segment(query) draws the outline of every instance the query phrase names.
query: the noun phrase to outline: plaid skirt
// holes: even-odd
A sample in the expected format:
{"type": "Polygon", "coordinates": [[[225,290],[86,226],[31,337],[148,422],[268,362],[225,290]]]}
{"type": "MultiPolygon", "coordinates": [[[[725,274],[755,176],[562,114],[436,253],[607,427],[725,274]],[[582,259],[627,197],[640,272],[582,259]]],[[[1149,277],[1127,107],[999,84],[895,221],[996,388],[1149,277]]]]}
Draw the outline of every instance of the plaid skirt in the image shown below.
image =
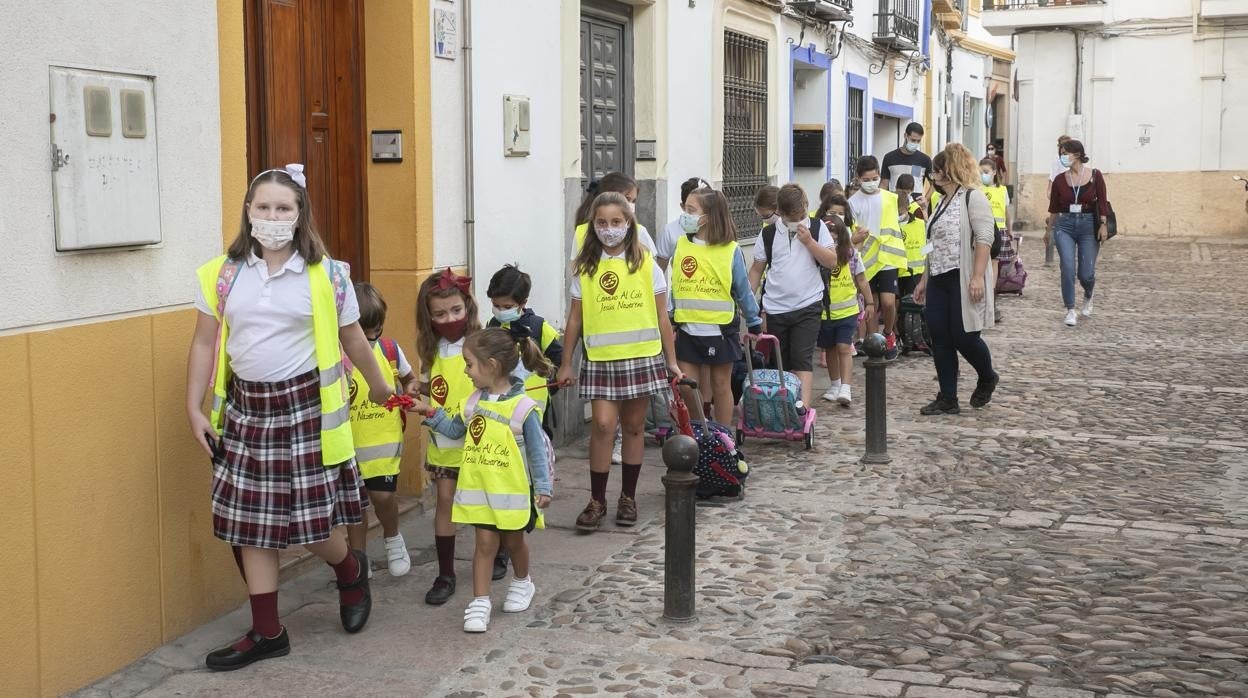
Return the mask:
{"type": "Polygon", "coordinates": [[[664,354],[659,354],[652,357],[606,361],[584,360],[579,380],[579,397],[588,400],[626,400],[670,392],[670,384],[664,354]]]}
{"type": "Polygon", "coordinates": [[[214,534],[232,545],[275,549],[327,540],[335,526],[363,523],[368,498],[354,458],[333,468],[322,465],[319,382],[316,369],[289,380],[277,382],[253,382],[234,378],[230,384],[225,410],[224,456],[214,462],[212,502],[214,534]]]}

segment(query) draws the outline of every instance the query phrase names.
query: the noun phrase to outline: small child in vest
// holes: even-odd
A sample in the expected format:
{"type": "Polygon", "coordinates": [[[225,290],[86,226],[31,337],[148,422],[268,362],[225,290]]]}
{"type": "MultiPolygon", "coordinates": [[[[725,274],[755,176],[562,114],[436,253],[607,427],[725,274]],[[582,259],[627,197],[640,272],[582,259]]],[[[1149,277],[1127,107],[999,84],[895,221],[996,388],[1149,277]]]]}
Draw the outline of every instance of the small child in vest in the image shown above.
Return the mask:
{"type": "MultiPolygon", "coordinates": [[[[491,277],[486,293],[491,301],[493,318],[487,323],[487,327],[501,327],[508,330],[516,339],[530,338],[535,341],[553,368],[551,375],[562,363],[563,348],[557,330],[527,306],[532,286],[531,276],[514,265],[505,265],[491,277]]],[[[557,388],[547,388],[548,378],[532,372],[521,363],[516,367],[516,376],[524,382],[528,396],[537,402],[543,428],[549,436],[553,436],[554,414],[547,409],[550,396],[557,392],[557,388]]],[[[497,581],[506,575],[508,556],[506,548],[500,546],[494,565],[492,578],[497,581]]]]}
{"type": "Polygon", "coordinates": [[[899,203],[899,222],[907,257],[907,266],[898,271],[898,297],[912,296],[914,290],[925,269],[925,255],[922,250],[926,244],[926,213],[920,202],[913,199],[915,184],[913,176],[909,174],[903,174],[897,177],[894,187],[899,203]]]}
{"type": "MultiPolygon", "coordinates": [[[[570,284],[571,302],[565,326],[565,342],[570,351],[584,338],[586,356],[579,379],[579,397],[591,402],[590,468],[591,500],[575,521],[578,531],[597,531],[606,515],[606,490],[611,468],[613,437],[618,424],[622,432],[622,485],[616,513],[617,526],[635,526],[637,519],[636,488],[642,465],[645,416],[652,394],[670,390],[669,379],[683,377],[675,355],[667,304],[667,286],[664,274],[639,238],[639,229],[628,199],[616,192],[600,193],[589,208],[593,235],[587,235],[573,263],[574,275],[570,284]]],[[[556,383],[572,383],[572,362],[563,362],[556,383]]]]}
{"type": "Polygon", "coordinates": [[[508,331],[497,327],[484,329],[468,337],[463,346],[465,370],[476,390],[468,397],[460,413],[452,415],[418,400],[413,409],[429,416],[425,425],[448,438],[465,440],[452,513],[454,523],[471,524],[476,528],[473,564],[473,597],[464,614],[464,632],[478,633],[487,631],[493,606],[489,595],[493,563],[500,545],[508,550],[515,572],[503,605],[503,612],[527,611],[537,590],[529,575],[529,551],[524,534],[545,526],[541,511],[550,504],[553,484],[549,441],[542,429],[538,406],[526,393],[524,381],[514,374],[521,361],[526,370],[548,377],[553,368],[531,337],[516,338],[508,331]]]}
{"type": "MultiPolygon", "coordinates": [[[[391,411],[369,400],[366,393],[358,389],[362,380],[359,367],[353,366],[350,385],[352,430],[357,462],[373,508],[382,528],[389,572],[396,577],[408,574],[411,564],[405,541],[398,529],[398,502],[395,494],[402,455],[405,415],[400,411],[391,411]]],[[[372,347],[374,356],[399,393],[416,394],[417,382],[411,366],[401,350],[393,340],[382,335],[388,306],[379,291],[369,283],[361,282],[354,285],[360,309],[360,325],[372,347]]],[[[366,551],[367,525],[362,523],[348,526],[348,538],[353,549],[366,551]]]]}
{"type": "Polygon", "coordinates": [[[731,424],[734,406],[732,388],[732,365],[742,357],[737,308],[741,309],[750,334],[759,334],[762,325],[756,300],[750,288],[747,268],[736,241],[736,230],[730,215],[728,202],[723,193],[709,188],[701,188],[688,195],[680,220],[683,233],[675,248],[671,293],[674,310],[673,318],[679,328],[675,340],[676,353],[682,372],[693,375],[709,373],[713,415],[705,415],[706,406],[694,404],[692,392],[684,389],[686,401],[694,405],[694,418],[709,417],[721,424],[731,424]]]}
{"type": "MultiPolygon", "coordinates": [[[[417,326],[417,349],[422,368],[420,393],[428,395],[433,404],[452,414],[457,414],[474,387],[465,372],[464,341],[480,328],[477,303],[471,294],[471,278],[456,274],[448,268],[427,278],[418,290],[416,316],[417,326]]],[[[456,484],[463,455],[463,439],[454,439],[433,431],[426,450],[426,469],[435,489],[434,539],[439,572],[425,597],[426,604],[443,605],[454,593],[457,584],[454,568],[455,526],[451,518],[456,484]]]]}
{"type": "MultiPolygon", "coordinates": [[[[982,190],[989,200],[993,212],[997,236],[1001,243],[998,256],[994,257],[989,267],[992,274],[994,293],[1001,263],[1012,262],[1017,256],[1014,237],[1010,231],[1010,224],[1008,212],[1010,201],[1008,190],[1004,184],[995,158],[983,158],[980,163],[982,190]]],[[[1002,313],[1000,305],[996,305],[994,310],[996,322],[1002,322],[1002,313]]]]}

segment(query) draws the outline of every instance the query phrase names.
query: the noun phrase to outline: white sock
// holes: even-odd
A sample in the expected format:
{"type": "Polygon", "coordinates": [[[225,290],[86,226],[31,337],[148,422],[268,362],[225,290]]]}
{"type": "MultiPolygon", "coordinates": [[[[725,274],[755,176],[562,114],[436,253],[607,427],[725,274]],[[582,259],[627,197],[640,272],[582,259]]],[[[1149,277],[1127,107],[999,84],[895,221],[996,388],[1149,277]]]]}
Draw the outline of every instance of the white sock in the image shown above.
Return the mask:
{"type": "Polygon", "coordinates": [[[839,379],[831,381],[830,389],[839,390],[842,383],[843,382],[839,379]]]}
{"type": "Polygon", "coordinates": [[[527,576],[523,578],[517,577],[513,577],[513,581],[519,583],[531,583],[531,576],[527,576]]]}
{"type": "Polygon", "coordinates": [[[484,601],[487,606],[492,605],[490,596],[477,596],[472,600],[477,601],[484,601]]]}

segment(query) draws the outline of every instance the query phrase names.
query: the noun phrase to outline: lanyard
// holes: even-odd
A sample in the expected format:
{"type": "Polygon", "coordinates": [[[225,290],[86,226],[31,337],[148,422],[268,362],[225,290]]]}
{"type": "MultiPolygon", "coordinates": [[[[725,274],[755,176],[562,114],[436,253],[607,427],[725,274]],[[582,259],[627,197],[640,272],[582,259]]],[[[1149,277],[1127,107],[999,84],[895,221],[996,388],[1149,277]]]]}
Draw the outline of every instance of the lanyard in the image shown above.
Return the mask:
{"type": "Polygon", "coordinates": [[[954,199],[961,191],[961,186],[950,195],[944,197],[937,209],[933,214],[932,219],[928,222],[927,226],[929,230],[934,229],[935,224],[940,217],[944,214],[954,199]]]}

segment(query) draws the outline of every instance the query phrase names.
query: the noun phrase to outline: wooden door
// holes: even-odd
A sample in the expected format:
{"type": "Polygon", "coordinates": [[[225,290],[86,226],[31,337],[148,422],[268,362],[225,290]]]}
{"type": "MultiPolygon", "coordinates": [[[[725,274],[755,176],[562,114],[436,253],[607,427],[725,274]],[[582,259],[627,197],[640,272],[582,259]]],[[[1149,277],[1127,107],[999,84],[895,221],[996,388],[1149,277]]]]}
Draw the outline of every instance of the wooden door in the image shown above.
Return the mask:
{"type": "Polygon", "coordinates": [[[245,0],[248,127],[248,164],[251,175],[290,163],[303,163],[314,216],[332,256],[351,264],[355,281],[368,278],[367,208],[365,172],[366,138],[364,119],[363,0],[245,0]]]}
{"type": "Polygon", "coordinates": [[[611,171],[632,172],[631,116],[628,107],[628,72],[631,61],[628,44],[628,22],[627,7],[618,14],[594,7],[595,14],[582,14],[580,25],[580,98],[582,162],[582,177],[586,180],[599,178],[611,171]]]}

